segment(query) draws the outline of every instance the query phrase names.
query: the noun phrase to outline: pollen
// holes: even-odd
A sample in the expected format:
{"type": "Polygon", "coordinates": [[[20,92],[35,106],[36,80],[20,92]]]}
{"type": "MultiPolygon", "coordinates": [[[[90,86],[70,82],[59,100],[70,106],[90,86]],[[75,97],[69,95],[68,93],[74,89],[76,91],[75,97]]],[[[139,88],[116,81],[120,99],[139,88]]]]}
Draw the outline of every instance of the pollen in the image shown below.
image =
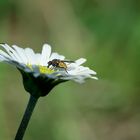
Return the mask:
{"type": "Polygon", "coordinates": [[[48,68],[45,66],[39,66],[39,69],[40,73],[46,74],[50,74],[54,72],[56,72],[52,69],[48,68]]]}

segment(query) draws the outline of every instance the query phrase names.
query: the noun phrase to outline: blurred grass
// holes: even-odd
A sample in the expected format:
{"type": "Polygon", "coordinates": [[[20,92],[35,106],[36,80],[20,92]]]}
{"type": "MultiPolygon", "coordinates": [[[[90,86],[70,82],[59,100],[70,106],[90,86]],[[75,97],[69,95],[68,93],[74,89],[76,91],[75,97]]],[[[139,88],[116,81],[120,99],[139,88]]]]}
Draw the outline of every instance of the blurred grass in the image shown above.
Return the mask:
{"type": "MultiPolygon", "coordinates": [[[[139,8],[140,4],[138,0],[111,0],[113,1],[107,0],[58,0],[37,1],[29,0],[20,1],[4,0],[0,0],[0,42],[5,42],[9,44],[16,44],[22,47],[30,47],[36,50],[36,52],[41,50],[42,45],[47,42],[53,46],[53,50],[65,55],[69,59],[74,60],[80,57],[86,57],[89,61],[84,65],[88,66],[98,72],[99,81],[88,80],[85,84],[81,85],[71,82],[62,84],[53,89],[48,97],[41,98],[33,115],[26,134],[25,139],[30,140],[46,139],[57,140],[92,140],[127,140],[131,139],[136,140],[140,140],[139,128],[140,130],[140,110],[139,112],[140,104],[140,90],[139,86],[140,80],[139,76],[140,62],[140,12],[139,8]]],[[[19,124],[29,96],[23,89],[21,77],[17,70],[5,64],[0,64],[0,85],[1,89],[0,100],[0,124],[3,128],[0,132],[0,139],[9,140],[13,139],[16,131],[19,124]]]]}

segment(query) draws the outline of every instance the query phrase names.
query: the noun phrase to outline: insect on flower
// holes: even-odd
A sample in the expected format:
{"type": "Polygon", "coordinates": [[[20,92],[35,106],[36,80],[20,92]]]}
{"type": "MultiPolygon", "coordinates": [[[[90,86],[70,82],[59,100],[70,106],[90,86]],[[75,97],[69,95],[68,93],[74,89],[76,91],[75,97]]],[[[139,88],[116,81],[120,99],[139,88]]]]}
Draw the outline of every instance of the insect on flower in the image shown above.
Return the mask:
{"type": "Polygon", "coordinates": [[[67,64],[66,63],[74,63],[74,61],[69,61],[69,60],[60,60],[60,59],[54,59],[48,62],[48,69],[50,66],[53,66],[53,68],[63,68],[66,72],[69,73],[67,72],[67,64]],[[65,63],[65,62],[67,62],[65,63]]]}
{"type": "MultiPolygon", "coordinates": [[[[66,59],[65,60],[65,56],[61,55],[56,52],[52,52],[51,49],[52,49],[50,45],[48,44],[44,44],[42,48],[42,52],[40,53],[36,53],[30,48],[23,48],[19,47],[16,45],[9,46],[9,45],[4,43],[0,43],[0,62],[2,61],[10,64],[13,65],[18,68],[18,70],[26,75],[32,75],[30,76],[36,79],[38,78],[44,80],[44,76],[47,82],[48,79],[48,81],[52,80],[54,85],[54,83],[58,83],[62,81],[72,80],[76,82],[81,83],[85,82],[85,79],[90,78],[94,79],[98,79],[96,76],[96,72],[88,67],[82,66],[82,64],[86,62],[86,59],[84,58],[80,58],[74,61],[70,61],[66,59]],[[67,72],[68,74],[65,73],[67,72]]],[[[45,84],[45,86],[47,85],[49,84],[45,84]]]]}

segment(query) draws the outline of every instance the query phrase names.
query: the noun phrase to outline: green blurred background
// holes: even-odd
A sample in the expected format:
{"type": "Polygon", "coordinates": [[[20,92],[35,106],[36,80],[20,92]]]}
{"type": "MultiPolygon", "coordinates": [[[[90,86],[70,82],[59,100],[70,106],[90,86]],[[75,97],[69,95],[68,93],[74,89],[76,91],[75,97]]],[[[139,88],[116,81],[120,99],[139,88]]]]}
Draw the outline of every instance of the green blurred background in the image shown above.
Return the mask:
{"type": "MultiPolygon", "coordinates": [[[[36,51],[41,51],[42,45],[47,42],[53,47],[53,51],[56,51],[61,54],[65,55],[68,59],[73,60],[83,57],[87,58],[87,62],[85,65],[97,71],[99,80],[89,80],[85,83],[81,85],[73,82],[67,82],[58,86],[52,90],[48,97],[40,98],[34,112],[25,136],[25,140],[140,140],[140,76],[139,72],[140,68],[140,1],[136,0],[34,0],[0,0],[0,42],[4,42],[10,44],[15,44],[21,47],[30,47],[36,51]]],[[[1,140],[13,140],[29,97],[29,94],[24,90],[20,73],[14,68],[6,64],[0,63],[0,139],[1,140]]]]}

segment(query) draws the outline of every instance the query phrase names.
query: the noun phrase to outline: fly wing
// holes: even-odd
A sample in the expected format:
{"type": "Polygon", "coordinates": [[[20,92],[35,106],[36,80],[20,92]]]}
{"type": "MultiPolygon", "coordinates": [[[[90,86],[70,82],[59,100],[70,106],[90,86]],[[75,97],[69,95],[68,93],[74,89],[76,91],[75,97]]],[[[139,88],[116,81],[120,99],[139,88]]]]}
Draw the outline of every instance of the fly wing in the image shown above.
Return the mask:
{"type": "Polygon", "coordinates": [[[75,63],[75,61],[67,60],[63,60],[63,62],[71,63],[75,63]]]}

